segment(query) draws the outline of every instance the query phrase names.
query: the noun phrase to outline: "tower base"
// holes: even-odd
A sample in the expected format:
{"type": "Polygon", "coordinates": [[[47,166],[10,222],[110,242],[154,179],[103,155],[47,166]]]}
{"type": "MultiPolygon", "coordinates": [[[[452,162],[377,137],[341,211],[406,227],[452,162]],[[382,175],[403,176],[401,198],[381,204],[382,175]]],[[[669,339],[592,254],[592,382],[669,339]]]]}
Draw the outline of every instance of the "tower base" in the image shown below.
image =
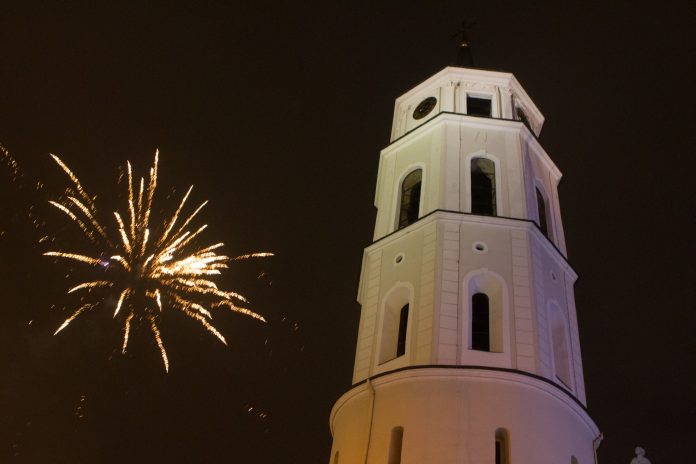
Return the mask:
{"type": "Polygon", "coordinates": [[[355,386],[338,399],[331,412],[330,427],[334,438],[330,462],[344,464],[391,463],[400,443],[400,464],[494,464],[499,452],[501,462],[520,464],[560,463],[591,464],[595,462],[595,443],[599,430],[582,405],[559,386],[543,378],[519,371],[471,366],[421,366],[389,372],[372,378],[355,386]]]}

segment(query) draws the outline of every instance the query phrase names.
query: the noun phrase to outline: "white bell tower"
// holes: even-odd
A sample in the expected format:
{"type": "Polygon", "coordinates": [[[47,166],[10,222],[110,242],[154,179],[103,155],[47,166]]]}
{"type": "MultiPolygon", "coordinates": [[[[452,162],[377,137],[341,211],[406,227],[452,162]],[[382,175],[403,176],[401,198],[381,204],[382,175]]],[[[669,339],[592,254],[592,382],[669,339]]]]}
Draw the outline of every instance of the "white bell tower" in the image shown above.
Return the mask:
{"type": "Polygon", "coordinates": [[[568,264],[557,189],[561,174],[537,140],[544,118],[512,74],[448,66],[396,100],[390,145],[381,151],[375,201],[377,215],[373,243],[364,250],[358,300],[362,306],[353,377],[353,387],[336,402],[329,417],[333,441],[329,464],[594,464],[600,433],[587,412],[573,288],[577,275],[568,264]]]}

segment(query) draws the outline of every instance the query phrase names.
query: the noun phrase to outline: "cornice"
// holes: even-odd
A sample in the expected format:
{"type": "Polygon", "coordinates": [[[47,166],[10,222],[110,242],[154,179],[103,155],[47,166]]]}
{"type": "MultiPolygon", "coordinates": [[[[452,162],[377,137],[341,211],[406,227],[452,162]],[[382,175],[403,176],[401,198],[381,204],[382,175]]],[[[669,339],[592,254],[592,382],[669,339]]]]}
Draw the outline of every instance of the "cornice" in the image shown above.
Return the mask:
{"type": "Polygon", "coordinates": [[[474,380],[484,380],[514,384],[537,390],[562,403],[576,414],[583,422],[594,436],[599,435],[599,429],[588,413],[586,406],[562,386],[538,375],[523,371],[512,369],[483,366],[457,365],[422,365],[420,366],[410,366],[378,374],[355,384],[335,402],[330,415],[330,427],[333,434],[335,417],[342,407],[352,399],[364,393],[367,389],[367,383],[370,382],[375,390],[386,384],[400,382],[416,381],[429,378],[436,379],[455,378],[463,381],[474,380]]]}

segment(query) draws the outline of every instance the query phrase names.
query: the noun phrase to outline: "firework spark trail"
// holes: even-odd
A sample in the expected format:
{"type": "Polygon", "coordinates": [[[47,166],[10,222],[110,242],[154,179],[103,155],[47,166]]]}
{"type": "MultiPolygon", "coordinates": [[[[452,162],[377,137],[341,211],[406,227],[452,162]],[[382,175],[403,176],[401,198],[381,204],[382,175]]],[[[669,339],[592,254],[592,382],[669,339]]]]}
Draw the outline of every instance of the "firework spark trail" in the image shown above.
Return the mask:
{"type": "MultiPolygon", "coordinates": [[[[127,288],[122,291],[122,292],[119,297],[115,310],[113,317],[115,318],[117,314],[118,314],[123,303],[128,296],[131,292],[131,288],[127,288]]],[[[130,314],[126,322],[129,322],[131,317],[132,317],[132,313],[130,314]]],[[[127,340],[127,333],[126,331],[126,337],[125,337],[127,340]]],[[[124,346],[124,351],[125,349],[125,344],[124,346]]]]}
{"type": "Polygon", "coordinates": [[[129,337],[134,323],[146,321],[159,349],[165,369],[169,371],[169,361],[159,327],[159,320],[168,308],[172,308],[197,321],[206,330],[226,345],[225,338],[212,323],[211,309],[223,307],[264,322],[263,316],[249,309],[236,306],[235,301],[248,302],[245,297],[237,293],[219,289],[209,276],[219,275],[229,261],[272,256],[272,253],[253,253],[231,258],[215,253],[224,244],[218,243],[197,249],[192,245],[208,225],[204,225],[192,232],[188,227],[208,201],[204,202],[175,229],[193,187],[189,188],[169,221],[163,221],[165,230],[160,237],[151,237],[150,221],[157,184],[157,175],[159,155],[157,150],[147,183],[141,176],[137,192],[134,190],[132,165],[127,161],[128,184],[127,227],[119,211],[113,211],[117,239],[112,242],[108,234],[109,229],[99,222],[96,205],[77,177],[58,156],[51,155],[60,168],[67,174],[78,196],[69,193],[63,201],[50,201],[52,205],[60,210],[76,224],[84,236],[100,248],[94,256],[64,251],[48,251],[43,255],[83,263],[98,268],[99,278],[80,283],[69,289],[68,294],[86,289],[86,298],[93,297],[97,302],[83,304],[59,327],[55,334],[62,330],[81,314],[106,300],[99,292],[114,288],[119,295],[112,317],[117,317],[124,307],[122,353],[126,353],[129,337]]]}
{"type": "Polygon", "coordinates": [[[97,211],[92,199],[87,193],[82,186],[79,180],[69,168],[56,155],[50,154],[50,155],[54,160],[69,177],[73,183],[77,191],[86,203],[93,214],[96,214],[97,211]]]}
{"type": "Polygon", "coordinates": [[[133,312],[130,312],[125,321],[124,326],[124,332],[122,348],[122,354],[125,354],[129,338],[130,326],[131,321],[134,315],[133,312]]]}
{"type": "Polygon", "coordinates": [[[234,260],[243,260],[252,258],[265,257],[269,257],[273,256],[273,253],[264,252],[260,252],[258,253],[254,253],[242,255],[235,257],[234,260]]]}
{"type": "Polygon", "coordinates": [[[70,317],[65,320],[62,324],[54,333],[54,336],[66,327],[78,316],[85,311],[90,309],[94,307],[94,304],[86,303],[77,309],[70,317]]]}
{"type": "MultiPolygon", "coordinates": [[[[7,171],[7,176],[14,191],[6,198],[12,205],[12,209],[18,211],[22,210],[22,213],[17,214],[17,218],[23,220],[29,219],[33,230],[36,235],[35,239],[41,242],[50,240],[49,235],[45,229],[45,222],[37,215],[38,209],[35,205],[44,203],[43,193],[44,183],[30,175],[24,170],[18,161],[7,148],[0,143],[0,171],[7,171]]],[[[5,178],[4,172],[0,172],[0,178],[5,178]]]]}
{"type": "Polygon", "coordinates": [[[164,364],[166,373],[169,369],[169,364],[167,355],[161,337],[160,332],[155,319],[152,314],[148,313],[147,317],[150,322],[150,326],[160,351],[164,364]]]}
{"type": "Polygon", "coordinates": [[[98,259],[83,255],[71,253],[67,253],[52,251],[44,252],[44,256],[51,256],[74,260],[82,262],[96,266],[102,264],[102,261],[98,259]]]}
{"type": "Polygon", "coordinates": [[[4,162],[8,167],[10,171],[12,181],[15,182],[20,178],[24,176],[23,175],[18,162],[16,160],[6,148],[0,143],[0,156],[4,162]]]}
{"type": "Polygon", "coordinates": [[[113,282],[109,281],[92,281],[90,282],[85,282],[74,287],[70,289],[67,293],[69,294],[82,289],[89,289],[103,287],[109,287],[113,286],[113,282]]]}
{"type": "Polygon", "coordinates": [[[63,205],[57,202],[53,201],[49,201],[50,204],[58,209],[70,217],[80,228],[83,232],[89,239],[92,243],[96,244],[96,238],[92,232],[87,226],[84,222],[77,218],[75,214],[63,205]]]}

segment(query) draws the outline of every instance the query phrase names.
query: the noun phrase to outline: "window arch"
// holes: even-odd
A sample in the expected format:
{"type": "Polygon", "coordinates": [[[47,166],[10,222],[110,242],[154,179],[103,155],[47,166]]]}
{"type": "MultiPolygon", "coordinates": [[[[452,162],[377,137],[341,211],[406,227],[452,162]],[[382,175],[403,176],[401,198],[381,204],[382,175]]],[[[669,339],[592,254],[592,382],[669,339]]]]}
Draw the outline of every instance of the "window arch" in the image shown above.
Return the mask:
{"type": "Polygon", "coordinates": [[[495,464],[510,464],[509,434],[507,430],[503,428],[498,428],[495,432],[495,464]]]}
{"type": "Polygon", "coordinates": [[[504,295],[504,289],[501,279],[496,275],[490,272],[484,271],[475,274],[469,278],[467,291],[469,311],[469,326],[468,330],[469,338],[468,349],[500,353],[504,351],[503,327],[504,295]]]}
{"type": "Polygon", "coordinates": [[[548,202],[546,201],[546,197],[540,188],[535,186],[537,204],[538,222],[539,227],[542,232],[547,238],[552,239],[551,229],[549,221],[550,217],[548,202]]]}
{"type": "Polygon", "coordinates": [[[574,456],[571,456],[571,464],[579,464],[579,463],[578,459],[574,456]]]}
{"type": "Polygon", "coordinates": [[[559,380],[566,386],[572,389],[571,374],[571,361],[569,345],[568,328],[568,324],[566,318],[561,309],[555,302],[549,305],[549,312],[551,336],[551,340],[553,351],[553,361],[555,377],[559,380]]]}
{"type": "Polygon", "coordinates": [[[336,451],[334,455],[333,464],[339,464],[339,451],[336,451]]]}
{"type": "Polygon", "coordinates": [[[409,329],[410,296],[411,292],[409,288],[405,286],[398,286],[387,294],[384,301],[381,334],[379,347],[378,364],[382,364],[402,356],[406,354],[409,329]]]}
{"type": "Polygon", "coordinates": [[[479,157],[475,157],[471,159],[470,167],[471,187],[471,213],[480,215],[497,216],[496,180],[495,163],[492,159],[479,157]]]}
{"type": "Polygon", "coordinates": [[[403,434],[404,430],[403,427],[394,427],[391,432],[389,448],[388,457],[388,464],[401,464],[401,458],[403,442],[403,434]]]}
{"type": "Polygon", "coordinates": [[[420,211],[422,176],[423,169],[416,169],[405,176],[401,184],[400,191],[398,225],[398,229],[403,228],[417,221],[419,217],[420,211]]]}

